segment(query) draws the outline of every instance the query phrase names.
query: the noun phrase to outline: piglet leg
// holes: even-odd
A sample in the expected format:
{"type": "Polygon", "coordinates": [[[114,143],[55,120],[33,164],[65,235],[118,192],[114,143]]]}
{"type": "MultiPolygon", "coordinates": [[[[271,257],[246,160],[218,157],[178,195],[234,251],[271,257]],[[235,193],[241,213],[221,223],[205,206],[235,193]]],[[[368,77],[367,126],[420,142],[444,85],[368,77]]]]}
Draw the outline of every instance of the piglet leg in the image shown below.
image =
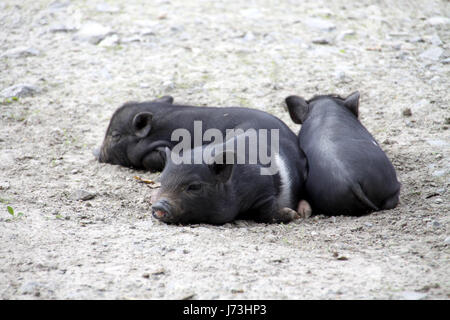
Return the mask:
{"type": "Polygon", "coordinates": [[[312,213],[312,209],[309,203],[305,200],[301,200],[299,203],[297,210],[299,217],[305,219],[311,216],[312,213]]]}

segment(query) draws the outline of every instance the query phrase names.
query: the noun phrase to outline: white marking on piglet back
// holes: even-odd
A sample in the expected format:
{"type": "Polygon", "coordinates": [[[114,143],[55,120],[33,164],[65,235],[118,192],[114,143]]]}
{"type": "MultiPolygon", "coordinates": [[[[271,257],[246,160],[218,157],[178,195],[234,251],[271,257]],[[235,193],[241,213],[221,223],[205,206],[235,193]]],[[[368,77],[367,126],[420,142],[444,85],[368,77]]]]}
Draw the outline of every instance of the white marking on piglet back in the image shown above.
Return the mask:
{"type": "Polygon", "coordinates": [[[291,182],[290,173],[287,166],[285,162],[280,155],[276,153],[274,156],[274,158],[278,171],[280,178],[281,183],[280,188],[280,192],[278,198],[278,203],[281,208],[287,207],[291,207],[291,182]]]}

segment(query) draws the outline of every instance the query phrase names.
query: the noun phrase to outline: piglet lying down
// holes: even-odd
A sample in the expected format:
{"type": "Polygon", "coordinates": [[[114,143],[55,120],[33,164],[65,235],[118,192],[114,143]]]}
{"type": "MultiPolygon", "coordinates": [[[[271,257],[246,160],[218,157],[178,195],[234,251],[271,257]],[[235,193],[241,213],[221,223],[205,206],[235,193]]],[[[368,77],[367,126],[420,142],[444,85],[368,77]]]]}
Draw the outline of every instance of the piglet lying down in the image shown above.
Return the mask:
{"type": "Polygon", "coordinates": [[[245,160],[241,161],[243,156],[248,159],[248,150],[243,154],[229,147],[229,143],[246,137],[239,136],[219,145],[205,145],[183,152],[184,163],[179,163],[178,154],[174,154],[167,148],[166,165],[160,177],[161,187],[153,202],[153,215],[156,219],[169,223],[200,223],[223,224],[237,219],[249,219],[259,222],[272,223],[289,222],[295,219],[308,216],[312,213],[309,205],[303,201],[301,213],[296,211],[301,192],[298,182],[290,181],[291,177],[296,177],[297,168],[289,163],[289,159],[281,148],[279,153],[274,154],[270,168],[259,163],[252,164],[245,160]],[[193,163],[195,157],[204,158],[201,163],[193,163]]]}
{"type": "Polygon", "coordinates": [[[308,166],[308,175],[306,179],[306,197],[311,204],[315,213],[321,213],[327,215],[361,215],[373,211],[394,208],[399,202],[400,184],[397,180],[395,169],[386,155],[372,136],[358,119],[359,97],[359,92],[355,92],[345,98],[333,95],[316,96],[308,101],[298,96],[290,96],[285,99],[291,117],[294,122],[302,125],[299,135],[299,146],[306,155],[308,166]]]}

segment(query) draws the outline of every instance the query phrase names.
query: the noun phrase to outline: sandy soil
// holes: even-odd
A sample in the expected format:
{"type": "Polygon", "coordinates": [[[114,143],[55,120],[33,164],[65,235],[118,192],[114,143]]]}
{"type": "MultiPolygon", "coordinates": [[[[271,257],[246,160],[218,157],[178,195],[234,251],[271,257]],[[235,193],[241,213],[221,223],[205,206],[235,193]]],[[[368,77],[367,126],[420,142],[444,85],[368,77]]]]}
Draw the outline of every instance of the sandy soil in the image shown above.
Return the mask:
{"type": "Polygon", "coordinates": [[[0,298],[5,299],[267,299],[450,299],[449,177],[450,173],[449,99],[450,51],[450,3],[446,1],[287,1],[87,1],[0,1],[0,10],[0,190],[0,298]],[[166,93],[174,96],[176,101],[199,105],[231,106],[238,105],[262,109],[278,116],[297,132],[299,127],[291,122],[283,102],[286,95],[297,94],[307,97],[320,93],[348,94],[355,90],[361,91],[360,119],[380,143],[396,167],[402,185],[401,202],[396,209],[359,217],[317,217],[285,225],[266,225],[243,221],[222,225],[168,226],[152,219],[148,201],[152,189],[134,179],[135,175],[149,180],[159,175],[96,162],[91,151],[100,144],[113,111],[126,100],[148,100],[166,93]],[[7,205],[15,209],[14,218],[7,210],[7,205]]]}

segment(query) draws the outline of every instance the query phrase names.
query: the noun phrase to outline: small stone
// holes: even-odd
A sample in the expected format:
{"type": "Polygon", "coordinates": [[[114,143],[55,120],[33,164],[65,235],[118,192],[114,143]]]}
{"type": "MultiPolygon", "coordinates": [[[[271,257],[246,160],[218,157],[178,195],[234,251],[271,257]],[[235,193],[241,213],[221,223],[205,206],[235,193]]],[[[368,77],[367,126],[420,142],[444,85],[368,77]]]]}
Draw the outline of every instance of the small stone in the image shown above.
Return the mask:
{"type": "Polygon", "coordinates": [[[337,70],[334,75],[337,80],[342,83],[348,83],[352,81],[352,79],[346,72],[341,70],[337,70]]]}
{"type": "Polygon", "coordinates": [[[426,293],[422,293],[413,291],[403,291],[401,294],[404,299],[409,300],[420,300],[426,298],[427,294],[426,293]]]}
{"type": "Polygon", "coordinates": [[[2,182],[0,182],[0,190],[6,190],[10,188],[10,183],[6,181],[2,182]]]}
{"type": "Polygon", "coordinates": [[[450,23],[450,19],[446,17],[440,16],[435,16],[428,19],[426,20],[427,24],[434,26],[438,25],[442,25],[449,24],[450,23]]]}
{"type": "Polygon", "coordinates": [[[62,9],[70,5],[70,1],[54,1],[48,5],[48,8],[51,9],[62,9]]]}
{"type": "Polygon", "coordinates": [[[141,38],[138,36],[133,36],[131,37],[127,37],[122,39],[121,42],[122,43],[126,44],[127,43],[137,42],[141,42],[141,38]]]}
{"type": "Polygon", "coordinates": [[[84,24],[81,28],[77,33],[75,37],[75,39],[81,40],[83,41],[87,41],[92,44],[97,44],[105,38],[112,33],[111,29],[100,24],[95,22],[89,22],[85,24],[84,24]]]}
{"type": "Polygon", "coordinates": [[[405,108],[402,112],[403,116],[409,117],[412,116],[412,112],[410,108],[405,108]]]}
{"type": "Polygon", "coordinates": [[[324,45],[328,45],[332,43],[327,39],[323,38],[317,38],[312,40],[312,43],[317,44],[324,45]]]}
{"type": "Polygon", "coordinates": [[[19,292],[24,295],[35,295],[40,296],[39,289],[41,287],[41,283],[33,281],[30,281],[25,283],[20,287],[19,292]]]}
{"type": "Polygon", "coordinates": [[[179,299],[181,300],[190,300],[194,298],[196,294],[194,293],[190,293],[186,294],[179,299]]]}
{"type": "Polygon", "coordinates": [[[140,35],[144,36],[155,35],[155,33],[153,29],[149,28],[145,28],[140,31],[140,35]]]}
{"type": "Polygon", "coordinates": [[[158,269],[154,271],[151,273],[153,276],[162,275],[166,273],[166,270],[163,268],[159,269],[158,269]]]}
{"type": "Polygon", "coordinates": [[[430,145],[436,147],[445,147],[450,144],[448,142],[444,140],[434,139],[427,139],[426,142],[430,145]]]}
{"type": "Polygon", "coordinates": [[[101,3],[96,6],[96,9],[98,12],[113,13],[119,12],[119,8],[115,6],[112,6],[107,3],[101,3]]]}
{"type": "Polygon", "coordinates": [[[23,97],[30,96],[36,93],[40,92],[40,89],[36,86],[29,84],[18,84],[7,88],[0,92],[0,95],[4,97],[4,98],[19,97],[23,97]]]}
{"type": "Polygon", "coordinates": [[[95,193],[92,193],[81,189],[74,192],[71,197],[74,200],[78,200],[85,201],[93,199],[96,195],[95,193]]]}
{"type": "MultiPolygon", "coordinates": [[[[437,177],[441,177],[445,175],[447,170],[443,169],[441,170],[435,170],[432,174],[432,175],[437,177]]],[[[436,203],[441,203],[442,201],[442,199],[438,198],[434,201],[436,201],[436,203]]]]}
{"type": "Polygon", "coordinates": [[[0,56],[0,57],[17,58],[32,56],[37,56],[41,53],[37,49],[30,47],[18,47],[7,51],[0,56]]]}
{"type": "Polygon", "coordinates": [[[374,225],[372,223],[368,222],[367,221],[364,225],[367,227],[371,227],[374,225]]]}
{"type": "Polygon", "coordinates": [[[164,88],[164,91],[168,92],[173,90],[175,87],[175,83],[174,83],[171,81],[166,81],[162,83],[162,87],[164,88]]]}
{"type": "Polygon", "coordinates": [[[439,204],[443,202],[444,201],[440,198],[436,198],[435,201],[435,203],[439,204]]]}
{"type": "Polygon", "coordinates": [[[450,236],[448,237],[446,237],[444,241],[445,244],[450,245],[450,236]]]}
{"type": "Polygon", "coordinates": [[[73,26],[60,23],[57,23],[50,26],[49,31],[53,33],[57,33],[62,32],[60,33],[67,32],[73,32],[77,30],[77,28],[73,26]]]}
{"type": "Polygon", "coordinates": [[[251,32],[246,32],[244,36],[243,35],[243,40],[248,41],[253,41],[255,39],[255,35],[251,32]]]}
{"type": "Polygon", "coordinates": [[[410,38],[408,41],[411,43],[421,43],[425,42],[423,38],[419,36],[417,36],[410,38]]]}
{"type": "Polygon", "coordinates": [[[444,59],[440,62],[443,64],[450,64],[450,56],[449,58],[444,59]]]}
{"type": "Polygon", "coordinates": [[[303,22],[308,28],[317,30],[322,31],[328,32],[333,30],[337,28],[336,27],[335,25],[329,21],[323,19],[317,18],[308,18],[303,21],[303,22]]]}
{"type": "Polygon", "coordinates": [[[440,57],[443,53],[444,51],[442,48],[438,47],[433,47],[425,51],[421,54],[418,56],[422,59],[436,61],[438,61],[440,57]]]}
{"type": "Polygon", "coordinates": [[[437,34],[434,34],[431,38],[430,40],[433,45],[435,46],[439,46],[443,44],[442,40],[440,38],[437,34]]]}
{"type": "MultiPolygon", "coordinates": [[[[99,71],[99,75],[104,79],[108,80],[112,79],[112,76],[108,69],[104,68],[103,68],[99,71]]],[[[98,159],[98,156],[95,157],[98,159]]]]}
{"type": "Polygon", "coordinates": [[[341,32],[336,38],[337,41],[341,41],[345,39],[347,37],[355,35],[357,33],[353,30],[348,30],[341,32]]]}
{"type": "Polygon", "coordinates": [[[115,34],[112,35],[107,37],[102,40],[99,44],[99,46],[106,47],[110,47],[118,45],[120,42],[120,41],[119,37],[115,34]]]}

